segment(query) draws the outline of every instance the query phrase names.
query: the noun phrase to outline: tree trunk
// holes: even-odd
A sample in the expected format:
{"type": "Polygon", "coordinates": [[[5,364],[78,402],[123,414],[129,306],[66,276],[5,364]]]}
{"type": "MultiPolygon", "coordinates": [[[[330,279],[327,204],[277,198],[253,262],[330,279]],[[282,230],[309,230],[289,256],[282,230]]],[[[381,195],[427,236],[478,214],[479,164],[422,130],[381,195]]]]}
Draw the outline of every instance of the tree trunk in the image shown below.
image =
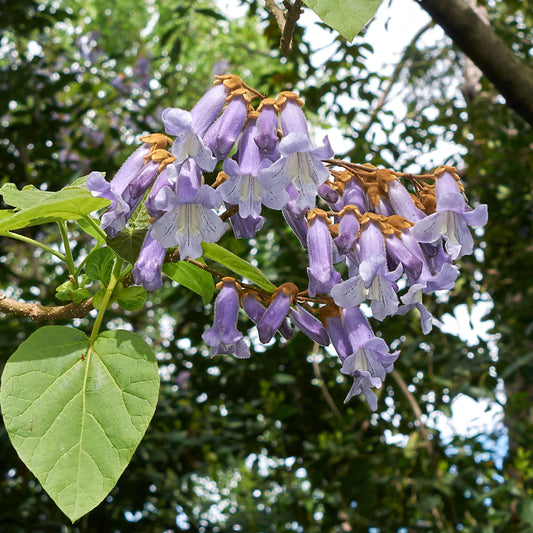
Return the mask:
{"type": "Polygon", "coordinates": [[[444,30],[454,42],[481,70],[506,100],[508,105],[516,111],[533,127],[533,69],[519,59],[501,38],[497,35],[492,27],[484,22],[474,10],[463,0],[418,0],[419,3],[444,30]]]}

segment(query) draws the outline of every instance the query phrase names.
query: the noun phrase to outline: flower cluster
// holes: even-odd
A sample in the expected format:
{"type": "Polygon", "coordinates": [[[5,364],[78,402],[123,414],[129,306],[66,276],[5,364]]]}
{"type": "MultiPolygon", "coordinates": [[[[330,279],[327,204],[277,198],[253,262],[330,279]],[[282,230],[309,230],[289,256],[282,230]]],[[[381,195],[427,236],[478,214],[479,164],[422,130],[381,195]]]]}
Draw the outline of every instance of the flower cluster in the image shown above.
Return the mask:
{"type": "Polygon", "coordinates": [[[391,371],[399,352],[391,352],[384,339],[377,337],[359,306],[369,304],[373,318],[381,322],[386,317],[418,309],[424,334],[432,329],[432,317],[423,304],[424,294],[453,288],[459,271],[453,261],[474,251],[469,227],[482,226],[487,222],[487,206],[469,207],[459,178],[452,167],[440,167],[432,175],[413,176],[332,159],[333,151],[326,136],[319,147],[313,146],[300,100],[293,92],[282,92],[276,99],[264,97],[233,75],[218,76],[215,86],[202,97],[191,111],[168,107],[161,115],[167,135],[154,134],[141,138],[143,145],[133,153],[109,184],[99,172],[92,172],[86,183],[92,193],[112,201],[100,224],[110,237],[118,235],[142,201],[152,221],[133,271],[135,281],[151,291],[162,286],[161,269],[167,248],[178,248],[180,258],[194,260],[202,255],[202,242],[216,243],[226,231],[228,217],[236,238],[252,238],[263,225],[263,207],[282,211],[285,220],[308,253],[308,287],[301,290],[289,281],[270,293],[251,285],[239,284],[235,278],[223,277],[218,286],[214,324],[202,336],[212,355],[219,353],[250,357],[249,347],[236,325],[241,307],[256,325],[260,341],[267,344],[277,332],[288,340],[296,326],[315,342],[325,346],[332,344],[342,363],[341,372],[354,380],[346,400],[362,392],[373,410],[377,409],[377,397],[373,390],[381,386],[387,372],[391,371]],[[222,161],[222,170],[215,175],[215,167],[222,161]],[[256,109],[251,103],[259,98],[256,109]],[[406,188],[399,178],[407,179],[406,188]]]}

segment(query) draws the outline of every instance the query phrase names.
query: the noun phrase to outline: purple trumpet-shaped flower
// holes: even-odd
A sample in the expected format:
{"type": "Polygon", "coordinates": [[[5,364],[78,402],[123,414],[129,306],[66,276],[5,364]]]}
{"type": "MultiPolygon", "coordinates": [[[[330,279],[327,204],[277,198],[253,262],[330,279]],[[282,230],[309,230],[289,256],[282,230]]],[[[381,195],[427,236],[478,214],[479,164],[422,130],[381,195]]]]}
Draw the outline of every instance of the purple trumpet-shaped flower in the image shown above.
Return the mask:
{"type": "Polygon", "coordinates": [[[111,201],[111,204],[106,211],[101,217],[101,227],[107,234],[111,238],[116,237],[121,230],[125,227],[127,222],[126,215],[129,211],[129,206],[126,201],[122,198],[121,193],[115,192],[111,184],[105,180],[104,176],[99,172],[93,171],[88,176],[85,183],[87,188],[93,196],[105,198],[111,201]]]}
{"type": "Polygon", "coordinates": [[[327,181],[322,184],[318,186],[317,191],[318,195],[323,199],[331,206],[335,206],[339,199],[339,193],[331,186],[331,182],[327,181]]]}
{"type": "Polygon", "coordinates": [[[416,222],[426,217],[424,211],[417,207],[411,195],[398,178],[388,183],[388,199],[395,213],[396,214],[401,216],[412,222],[416,222]]]}
{"type": "Polygon", "coordinates": [[[291,307],[289,313],[289,317],[294,324],[306,335],[312,340],[322,345],[327,346],[330,342],[327,330],[324,327],[321,322],[305,309],[298,304],[294,307],[291,307]]]}
{"type": "Polygon", "coordinates": [[[248,346],[244,341],[242,333],[238,331],[236,327],[240,305],[239,300],[239,292],[240,288],[233,278],[226,277],[216,286],[221,290],[215,301],[214,322],[213,326],[202,334],[203,341],[210,347],[210,356],[212,357],[218,354],[233,354],[240,358],[250,358],[250,351],[248,346]]]}
{"type": "Polygon", "coordinates": [[[487,207],[484,203],[473,210],[468,206],[465,198],[459,187],[458,183],[450,172],[446,171],[441,174],[436,183],[435,190],[437,204],[435,213],[418,221],[412,230],[414,236],[419,242],[435,244],[444,236],[446,250],[453,260],[472,253],[474,242],[468,226],[476,227],[483,226],[487,223],[488,215],[487,207]]]}
{"type": "Polygon", "coordinates": [[[273,299],[268,308],[257,323],[257,327],[259,335],[260,341],[265,344],[269,342],[285,320],[290,309],[292,303],[298,291],[297,287],[292,283],[285,283],[274,290],[273,299]]]}
{"type": "Polygon", "coordinates": [[[281,109],[280,114],[282,128],[284,136],[280,143],[280,150],[282,157],[268,168],[261,171],[259,177],[266,190],[294,184],[299,193],[297,201],[298,208],[314,208],[316,203],[317,188],[329,178],[330,172],[321,161],[332,157],[333,152],[326,136],[322,147],[314,148],[310,139],[304,114],[300,108],[301,101],[291,92],[282,92],[278,98],[277,105],[281,109]]]}
{"type": "MultiPolygon", "coordinates": [[[[256,295],[252,293],[247,293],[242,299],[242,307],[246,313],[254,323],[258,324],[263,317],[266,311],[265,307],[261,303],[256,295]]],[[[293,330],[286,317],[278,327],[278,330],[283,337],[288,340],[293,336],[293,330]]]]}
{"type": "Polygon", "coordinates": [[[349,355],[353,354],[353,348],[347,331],[343,324],[341,310],[338,306],[332,305],[327,305],[320,309],[320,317],[323,324],[326,328],[332,343],[342,363],[349,355]]]}
{"type": "Polygon", "coordinates": [[[394,271],[390,271],[388,267],[384,239],[380,228],[376,221],[371,219],[363,225],[359,242],[361,264],[359,266],[359,274],[336,286],[331,293],[337,305],[346,308],[354,307],[362,302],[361,298],[362,294],[361,280],[367,290],[367,297],[371,302],[372,315],[378,320],[383,320],[386,316],[395,314],[399,304],[396,292],[398,287],[395,282],[402,273],[402,264],[398,265],[394,271]]]}
{"type": "Polygon", "coordinates": [[[230,220],[235,238],[240,239],[250,239],[255,237],[257,231],[261,229],[265,220],[263,216],[253,216],[251,215],[245,218],[241,217],[239,213],[235,213],[234,215],[230,216],[230,220]]]}
{"type": "Polygon", "coordinates": [[[360,228],[358,217],[359,217],[359,209],[354,205],[347,205],[340,211],[339,215],[340,221],[338,227],[338,235],[334,240],[335,243],[340,254],[347,254],[356,247],[357,238],[360,228]]]}
{"type": "MultiPolygon", "coordinates": [[[[416,283],[420,278],[424,266],[424,258],[416,240],[405,231],[399,236],[394,233],[385,236],[387,255],[389,259],[389,263],[397,267],[398,264],[401,264],[410,284],[416,283]]],[[[426,265],[426,271],[429,272],[426,265]]]]}
{"type": "Polygon", "coordinates": [[[160,134],[152,134],[141,138],[144,144],[138,148],[125,162],[111,181],[107,182],[100,172],[91,172],[86,181],[86,186],[93,196],[109,199],[112,203],[101,218],[101,226],[111,238],[115,237],[124,227],[158,174],[164,169],[166,164],[173,161],[172,157],[163,147],[172,141],[165,136],[160,134]]]}
{"type": "Polygon", "coordinates": [[[148,194],[144,204],[148,213],[151,217],[160,218],[165,212],[155,207],[155,199],[160,190],[165,186],[175,190],[177,184],[178,172],[176,165],[172,164],[167,166],[157,177],[152,188],[148,194]]]}
{"type": "MultiPolygon", "coordinates": [[[[459,274],[459,270],[457,266],[453,265],[451,257],[442,247],[442,242],[435,246],[427,243],[419,243],[422,252],[430,271],[431,276],[422,279],[427,283],[427,292],[441,290],[448,290],[453,289],[456,280],[459,274]]],[[[425,276],[423,271],[422,276],[425,276]]]]}
{"type": "Polygon", "coordinates": [[[161,271],[162,266],[166,252],[166,248],[162,246],[159,242],[152,237],[150,229],[146,235],[145,239],[138,258],[133,269],[133,275],[136,285],[143,285],[147,291],[152,291],[161,288],[163,284],[162,280],[161,271]]]}
{"type": "Polygon", "coordinates": [[[359,267],[359,273],[368,291],[368,297],[371,301],[371,307],[373,315],[376,319],[381,321],[387,316],[395,314],[398,307],[397,286],[395,282],[401,276],[403,267],[400,263],[394,271],[389,270],[387,263],[385,244],[382,232],[377,223],[371,220],[363,228],[360,239],[361,263],[359,267]]]}
{"type": "Polygon", "coordinates": [[[276,189],[265,189],[257,176],[259,171],[265,164],[270,165],[270,160],[262,158],[254,139],[257,128],[255,119],[251,117],[239,141],[238,162],[233,159],[226,159],[223,164],[224,172],[230,177],[220,185],[218,189],[226,202],[239,206],[239,214],[244,218],[251,216],[256,217],[260,215],[262,204],[274,209],[281,209],[287,202],[288,195],[283,187],[276,189]]]}
{"type": "Polygon", "coordinates": [[[356,394],[364,393],[369,406],[374,412],[377,408],[377,397],[372,389],[381,387],[386,374],[393,370],[393,365],[399,355],[399,351],[390,353],[388,346],[384,340],[376,337],[366,319],[358,307],[343,310],[342,317],[343,323],[352,344],[353,352],[344,360],[341,372],[354,378],[353,384],[345,400],[346,403],[356,394]]]}
{"type": "Polygon", "coordinates": [[[420,313],[420,320],[423,334],[427,334],[432,330],[433,322],[433,317],[429,311],[425,307],[422,302],[422,296],[424,292],[427,292],[427,287],[423,284],[418,283],[411,286],[406,294],[400,298],[404,305],[399,306],[396,314],[404,315],[413,308],[417,308],[420,313]]]}
{"type": "MultiPolygon", "coordinates": [[[[401,238],[394,234],[386,236],[387,253],[391,263],[395,264],[400,263],[408,279],[409,288],[407,293],[400,298],[402,303],[398,309],[397,314],[404,315],[410,310],[416,307],[420,313],[422,330],[425,335],[432,330],[433,318],[422,302],[422,294],[434,291],[452,289],[458,274],[458,268],[448,262],[442,262],[438,271],[432,272],[424,254],[418,243],[411,234],[409,230],[401,232],[401,238]]],[[[441,247],[442,256],[450,257],[444,253],[441,247]]]]}
{"type": "Polygon", "coordinates": [[[389,260],[394,265],[401,263],[407,276],[409,285],[414,285],[416,284],[424,286],[424,292],[430,292],[438,290],[448,290],[453,288],[458,275],[458,271],[457,267],[451,264],[449,255],[444,252],[439,244],[439,252],[435,249],[430,250],[434,253],[434,257],[439,256],[436,260],[428,261],[427,255],[423,251],[420,245],[412,235],[410,230],[400,232],[402,236],[391,235],[387,235],[385,239],[389,260]]]}
{"type": "Polygon", "coordinates": [[[208,129],[203,138],[204,143],[212,152],[217,160],[223,160],[229,155],[237,140],[242,130],[247,115],[250,98],[246,89],[242,88],[234,91],[228,97],[229,103],[221,115],[212,126],[208,129]]]}
{"type": "Polygon", "coordinates": [[[187,158],[192,157],[201,169],[207,171],[213,171],[217,161],[202,139],[209,126],[213,123],[224,106],[229,89],[222,83],[210,89],[198,102],[190,112],[179,108],[166,108],[161,115],[167,133],[176,136],[172,149],[172,153],[176,158],[178,164],[183,163],[187,158]]]}
{"type": "Polygon", "coordinates": [[[280,155],[279,148],[278,125],[278,114],[275,108],[276,100],[272,98],[267,98],[262,101],[257,110],[260,114],[257,120],[257,127],[254,139],[261,155],[273,161],[279,160],[280,155]]]}
{"type": "Polygon", "coordinates": [[[153,223],[152,236],[167,248],[179,245],[180,256],[183,260],[187,257],[196,258],[202,255],[201,241],[210,243],[218,241],[222,237],[227,225],[220,219],[212,209],[218,208],[223,203],[220,194],[209,186],[205,185],[197,186],[195,171],[188,166],[195,166],[194,161],[190,160],[183,166],[178,178],[177,189],[177,194],[168,187],[164,186],[155,198],[155,208],[166,213],[153,223]],[[193,171],[184,173],[185,169],[193,171]]]}
{"type": "Polygon", "coordinates": [[[282,213],[285,220],[297,237],[304,249],[307,249],[307,241],[308,223],[305,214],[306,210],[297,206],[296,199],[298,196],[298,192],[292,184],[287,189],[290,199],[288,203],[282,208],[282,213]]]}
{"type": "Polygon", "coordinates": [[[453,288],[458,274],[458,268],[445,259],[450,257],[442,249],[439,243],[440,252],[434,254],[441,256],[441,262],[437,270],[432,270],[425,254],[409,230],[401,232],[400,237],[394,235],[386,235],[386,241],[387,251],[390,262],[394,264],[401,263],[406,274],[409,286],[408,292],[400,298],[402,303],[397,310],[397,314],[403,315],[413,308],[417,308],[420,313],[421,324],[423,333],[427,334],[432,330],[433,318],[422,302],[422,294],[438,290],[448,290],[453,288]]]}
{"type": "Polygon", "coordinates": [[[317,293],[323,293],[328,294],[333,287],[342,280],[340,274],[333,266],[333,241],[328,226],[331,222],[324,211],[320,209],[314,209],[307,214],[309,226],[307,237],[309,256],[309,265],[307,272],[309,279],[309,283],[308,292],[310,297],[315,297],[317,293]]]}
{"type": "MultiPolygon", "coordinates": [[[[129,219],[144,197],[147,191],[151,186],[160,172],[164,170],[165,166],[155,159],[149,159],[139,174],[131,181],[129,185],[124,191],[122,195],[123,198],[129,206],[129,211],[126,215],[126,219],[129,219]]],[[[167,155],[171,163],[174,159],[169,153],[164,150],[159,150],[152,153],[152,157],[158,152],[163,152],[163,155],[167,155]]]]}
{"type": "Polygon", "coordinates": [[[357,207],[360,213],[368,212],[368,201],[363,188],[360,183],[355,177],[352,177],[344,183],[344,191],[342,197],[343,204],[342,207],[352,205],[357,207]]]}

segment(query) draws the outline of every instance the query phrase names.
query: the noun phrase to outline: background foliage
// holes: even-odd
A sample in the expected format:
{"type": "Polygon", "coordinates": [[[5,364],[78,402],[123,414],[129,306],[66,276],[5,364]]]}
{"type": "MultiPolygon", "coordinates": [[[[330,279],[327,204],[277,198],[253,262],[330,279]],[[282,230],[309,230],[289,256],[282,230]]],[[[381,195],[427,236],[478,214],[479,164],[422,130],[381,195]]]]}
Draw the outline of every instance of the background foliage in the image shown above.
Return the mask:
{"type": "MultiPolygon", "coordinates": [[[[533,271],[532,224],[533,134],[530,126],[511,110],[450,40],[443,38],[428,46],[414,40],[391,77],[382,75],[367,59],[371,48],[362,34],[351,45],[336,36],[333,55],[319,65],[310,59],[316,44],[305,40],[302,28],[296,28],[293,56],[285,60],[278,57],[279,28],[258,2],[250,0],[246,17],[228,20],[212,1],[64,0],[60,2],[0,1],[0,122],[0,183],[34,184],[55,191],[91,169],[114,173],[142,132],[161,130],[160,111],[169,105],[189,108],[210,84],[214,74],[231,71],[267,94],[293,88],[302,93],[308,113],[318,125],[334,118],[355,145],[348,155],[354,161],[424,171],[423,159],[444,139],[461,147],[448,162],[461,167],[470,197],[489,205],[490,219],[474,257],[462,260],[462,282],[450,296],[439,299],[430,310],[439,317],[464,303],[491,302],[494,328],[474,345],[436,329],[424,338],[415,315],[383,322],[382,336],[402,349],[395,376],[387,380],[374,415],[357,399],[347,406],[342,404],[348,383],[342,381],[337,360],[324,351],[316,353],[303,335],[288,343],[275,342],[245,362],[222,356],[210,360],[200,338],[211,311],[197,296],[170,283],[153,295],[148,312],[129,312],[112,315],[107,327],[132,329],[144,333],[159,359],[162,387],[155,416],[132,462],[106,501],[74,526],[59,512],[14,453],[3,427],[0,431],[0,529],[6,532],[85,531],[367,531],[533,531],[533,461],[529,445],[533,424],[533,319],[530,305],[533,289],[528,273],[533,271]],[[432,423],[435,412],[450,414],[452,401],[461,393],[502,402],[506,417],[487,432],[443,440],[432,423]],[[388,88],[404,95],[405,115],[397,116],[383,101],[388,88]],[[502,444],[508,436],[509,451],[502,461],[502,444]],[[348,93],[355,99],[350,105],[340,97],[348,93]]],[[[0,289],[9,296],[56,306],[55,287],[66,279],[66,273],[49,257],[13,240],[2,239],[0,253],[0,289]]],[[[306,277],[297,240],[283,229],[282,219],[272,218],[256,242],[223,242],[242,257],[255,258],[272,280],[301,282],[306,277]]],[[[532,62],[531,5],[518,1],[481,2],[494,28],[524,61],[532,62]]],[[[0,366],[36,326],[31,321],[7,314],[0,329],[0,366]]],[[[28,235],[45,243],[57,239],[53,226],[26,229],[28,235]]],[[[78,254],[87,243],[76,244],[78,254]]],[[[88,318],[74,322],[88,326],[88,318]]]]}

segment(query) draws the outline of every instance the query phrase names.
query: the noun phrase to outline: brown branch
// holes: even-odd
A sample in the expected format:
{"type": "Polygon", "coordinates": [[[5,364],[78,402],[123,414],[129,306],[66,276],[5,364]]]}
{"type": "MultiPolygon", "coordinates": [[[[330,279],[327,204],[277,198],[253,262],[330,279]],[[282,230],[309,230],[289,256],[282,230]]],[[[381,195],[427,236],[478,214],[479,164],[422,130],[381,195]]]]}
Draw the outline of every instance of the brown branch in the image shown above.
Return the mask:
{"type": "Polygon", "coordinates": [[[422,412],[413,394],[409,391],[406,383],[401,376],[396,370],[392,370],[391,375],[398,385],[406,398],[419,424],[419,430],[423,438],[424,438],[426,447],[430,456],[433,456],[433,447],[427,430],[422,420],[422,412]]]}
{"type": "Polygon", "coordinates": [[[93,309],[92,298],[80,303],[73,303],[62,306],[44,306],[38,303],[33,303],[21,302],[6,296],[0,292],[0,312],[7,313],[12,313],[21,316],[27,317],[35,321],[58,320],[62,320],[76,318],[83,318],[93,309]]]}
{"type": "Polygon", "coordinates": [[[293,5],[288,0],[284,0],[283,3],[287,10],[286,13],[276,4],[275,0],[266,0],[266,8],[273,16],[281,31],[280,50],[281,54],[288,57],[292,52],[292,43],[294,30],[297,22],[302,12],[303,0],[294,0],[293,5]]]}
{"type": "Polygon", "coordinates": [[[464,0],[418,0],[419,3],[444,30],[461,50],[476,64],[506,100],[507,104],[524,118],[533,127],[533,69],[520,59],[495,31],[492,26],[488,25],[464,0]]]}
{"type": "Polygon", "coordinates": [[[283,11],[277,4],[274,0],[266,0],[266,6],[267,10],[271,13],[276,21],[281,32],[283,33],[285,26],[286,22],[285,15],[283,11]]]}
{"type": "Polygon", "coordinates": [[[234,205],[230,207],[225,211],[218,217],[223,221],[225,221],[229,218],[237,213],[239,209],[239,205],[234,205]]]}
{"type": "MultiPolygon", "coordinates": [[[[379,170],[379,168],[369,164],[361,164],[349,162],[333,158],[322,161],[329,165],[341,167],[353,172],[359,171],[368,173],[370,174],[379,170]]],[[[397,177],[413,180],[435,180],[436,178],[435,174],[420,174],[416,175],[411,173],[407,173],[390,170],[391,173],[397,177]]],[[[455,172],[457,171],[454,167],[447,167],[455,172]]]]}

